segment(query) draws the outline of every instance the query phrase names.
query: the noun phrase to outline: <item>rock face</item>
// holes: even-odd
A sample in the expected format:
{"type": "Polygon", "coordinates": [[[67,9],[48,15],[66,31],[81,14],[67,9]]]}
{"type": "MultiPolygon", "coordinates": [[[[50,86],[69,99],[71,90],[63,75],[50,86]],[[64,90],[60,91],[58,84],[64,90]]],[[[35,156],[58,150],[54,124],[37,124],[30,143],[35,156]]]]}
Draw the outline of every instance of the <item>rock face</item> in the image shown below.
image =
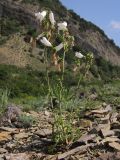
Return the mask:
{"type": "MultiPolygon", "coordinates": [[[[62,145],[53,142],[52,136],[53,134],[52,129],[52,125],[54,120],[53,117],[52,112],[49,112],[49,116],[45,114],[47,112],[41,111],[42,112],[29,111],[29,113],[24,112],[25,115],[33,117],[37,120],[35,124],[33,124],[27,128],[24,128],[23,125],[19,128],[18,128],[13,125],[12,127],[8,126],[6,127],[4,126],[0,127],[0,160],[31,160],[35,159],[52,160],[59,160],[63,159],[65,160],[72,159],[101,160],[107,160],[107,159],[111,160],[116,159],[114,160],[120,159],[120,132],[119,128],[120,122],[120,111],[116,112],[108,105],[102,107],[102,104],[101,108],[87,111],[83,115],[82,119],[75,118],[76,124],[76,129],[80,128],[81,132],[78,137],[75,141],[71,141],[67,146],[61,147],[62,145]],[[113,120],[115,119],[117,125],[114,129],[113,124],[113,120]],[[56,145],[54,155],[52,150],[52,155],[49,153],[55,146],[56,145]],[[90,122],[92,127],[83,125],[81,125],[90,122]],[[108,118],[108,114],[109,116],[108,121],[104,122],[103,117],[104,119],[108,118]]],[[[17,108],[14,107],[14,113],[16,110],[18,114],[19,113],[17,108]]]]}
{"type": "Polygon", "coordinates": [[[5,17],[7,16],[11,18],[15,18],[21,21],[22,23],[30,25],[34,27],[38,26],[37,25],[36,21],[35,20],[34,16],[30,9],[24,8],[26,7],[19,4],[20,3],[15,3],[11,0],[0,0],[0,17],[5,17]]]}
{"type": "Polygon", "coordinates": [[[5,126],[5,123],[9,123],[14,122],[20,117],[21,113],[21,109],[13,105],[8,105],[6,109],[6,112],[2,115],[4,116],[0,117],[0,124],[3,125],[4,124],[5,126]]]}
{"type": "MultiPolygon", "coordinates": [[[[59,1],[55,0],[55,5],[57,5],[55,9],[55,6],[53,10],[55,13],[56,17],[62,19],[60,20],[65,20],[69,22],[69,28],[71,32],[75,37],[77,45],[81,48],[86,51],[92,51],[95,55],[97,57],[101,56],[102,57],[108,61],[109,61],[114,65],[119,65],[120,67],[120,48],[115,45],[114,42],[107,37],[102,30],[93,24],[86,21],[81,18],[74,13],[67,11],[65,8],[59,1]],[[63,10],[62,14],[65,16],[61,16],[60,11],[63,10]],[[86,30],[86,28],[84,28],[87,24],[91,24],[90,26],[88,25],[86,30]],[[59,10],[59,11],[57,10],[58,8],[59,10]],[[74,18],[77,17],[77,19],[74,18]],[[82,32],[81,30],[82,27],[82,32]]],[[[27,24],[33,26],[31,27],[39,28],[39,27],[34,17],[34,12],[36,12],[42,8],[42,5],[40,5],[44,2],[39,2],[39,4],[35,3],[34,5],[32,4],[28,4],[20,3],[23,1],[19,0],[0,0],[0,17],[8,16],[20,20],[23,24],[27,24]]]]}

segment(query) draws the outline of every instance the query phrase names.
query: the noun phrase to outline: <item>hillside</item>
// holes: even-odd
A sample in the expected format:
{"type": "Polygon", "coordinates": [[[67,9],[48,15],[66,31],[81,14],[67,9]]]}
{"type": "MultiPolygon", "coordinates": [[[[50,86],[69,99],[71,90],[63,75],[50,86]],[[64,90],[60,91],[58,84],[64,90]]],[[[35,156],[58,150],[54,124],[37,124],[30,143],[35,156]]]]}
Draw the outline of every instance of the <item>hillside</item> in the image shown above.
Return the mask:
{"type": "Polygon", "coordinates": [[[14,0],[16,1],[11,0],[3,1],[5,0],[0,0],[0,7],[1,12],[0,14],[1,18],[6,17],[13,18],[17,18],[23,24],[21,25],[27,24],[31,25],[36,28],[38,26],[37,25],[34,18],[34,13],[44,7],[48,7],[53,10],[55,14],[57,19],[61,20],[65,20],[68,22],[70,31],[75,37],[77,45],[76,48],[80,48],[83,52],[90,51],[94,53],[96,57],[102,57],[106,60],[111,62],[114,65],[120,65],[120,47],[116,46],[113,40],[109,39],[101,29],[90,22],[87,21],[77,15],[77,14],[70,10],[68,11],[58,0],[54,0],[54,5],[52,5],[53,1],[49,1],[45,0],[44,1],[36,0],[35,1],[29,0],[14,0]]]}
{"type": "Polygon", "coordinates": [[[115,45],[113,41],[109,39],[101,29],[90,22],[86,21],[71,10],[67,10],[58,0],[0,0],[0,160],[88,160],[103,160],[107,159],[112,160],[120,159],[120,48],[115,45]],[[43,11],[39,17],[35,18],[35,13],[39,11],[43,11]],[[54,15],[56,22],[68,21],[60,24],[57,26],[54,20],[54,15]],[[38,18],[44,20],[39,24],[38,18]],[[42,37],[38,36],[42,31],[42,37]],[[54,13],[50,12],[50,8],[54,13]]]}

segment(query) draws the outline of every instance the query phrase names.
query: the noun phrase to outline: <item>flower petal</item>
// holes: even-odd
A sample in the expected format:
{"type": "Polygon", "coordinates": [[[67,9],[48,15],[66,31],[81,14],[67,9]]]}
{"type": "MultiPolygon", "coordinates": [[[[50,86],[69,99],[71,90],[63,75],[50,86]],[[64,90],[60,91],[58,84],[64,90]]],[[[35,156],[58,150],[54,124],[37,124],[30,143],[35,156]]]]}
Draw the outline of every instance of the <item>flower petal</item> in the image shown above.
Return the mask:
{"type": "Polygon", "coordinates": [[[49,15],[49,18],[52,25],[56,24],[55,23],[54,15],[52,11],[51,11],[49,15]]]}
{"type": "Polygon", "coordinates": [[[67,27],[67,22],[64,21],[63,23],[58,23],[59,28],[61,26],[67,27]]]}
{"type": "Polygon", "coordinates": [[[79,52],[76,52],[75,55],[76,57],[81,59],[82,58],[85,56],[79,52]]]}
{"type": "Polygon", "coordinates": [[[47,11],[42,11],[41,14],[44,18],[47,14],[47,11]]]}
{"type": "Polygon", "coordinates": [[[42,44],[48,47],[52,47],[52,44],[48,41],[46,37],[43,37],[40,41],[42,44]]]}
{"type": "Polygon", "coordinates": [[[41,12],[35,13],[35,17],[39,20],[41,21],[39,22],[42,22],[46,16],[47,15],[47,11],[43,11],[41,12]]]}
{"type": "Polygon", "coordinates": [[[62,42],[60,45],[59,43],[59,45],[55,47],[56,51],[57,51],[61,50],[64,46],[62,42]]]}
{"type": "Polygon", "coordinates": [[[67,28],[67,22],[62,22],[64,23],[58,23],[58,30],[66,30],[67,28]]]}

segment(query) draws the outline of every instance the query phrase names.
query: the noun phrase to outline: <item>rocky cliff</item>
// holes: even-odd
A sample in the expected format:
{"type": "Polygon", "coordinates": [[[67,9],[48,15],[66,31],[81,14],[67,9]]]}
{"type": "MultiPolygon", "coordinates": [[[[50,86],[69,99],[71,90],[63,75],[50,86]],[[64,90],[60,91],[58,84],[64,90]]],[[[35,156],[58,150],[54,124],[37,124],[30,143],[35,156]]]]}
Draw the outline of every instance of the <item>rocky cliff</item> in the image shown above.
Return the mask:
{"type": "MultiPolygon", "coordinates": [[[[114,65],[120,65],[120,48],[115,45],[114,42],[107,37],[102,30],[90,22],[88,22],[81,18],[75,13],[72,11],[68,11],[58,0],[54,0],[55,2],[55,6],[51,5],[50,7],[55,13],[56,17],[60,19],[60,20],[64,20],[68,21],[70,31],[75,37],[77,45],[77,47],[81,48],[84,51],[92,51],[95,55],[97,57],[102,57],[109,61],[114,65]]],[[[24,24],[27,24],[37,28],[37,23],[34,18],[34,12],[35,12],[41,9],[44,5],[48,4],[46,3],[44,4],[44,1],[34,1],[36,3],[25,3],[24,4],[22,0],[0,0],[0,17],[10,17],[15,18],[24,24]]],[[[48,2],[51,3],[53,2],[48,2]]]]}
{"type": "Polygon", "coordinates": [[[20,5],[20,3],[18,2],[15,3],[14,1],[10,0],[0,0],[0,15],[1,19],[3,17],[7,17],[5,16],[9,17],[14,18],[21,21],[22,23],[27,24],[34,26],[36,26],[36,24],[32,10],[30,8],[26,8],[24,5],[20,5]]]}

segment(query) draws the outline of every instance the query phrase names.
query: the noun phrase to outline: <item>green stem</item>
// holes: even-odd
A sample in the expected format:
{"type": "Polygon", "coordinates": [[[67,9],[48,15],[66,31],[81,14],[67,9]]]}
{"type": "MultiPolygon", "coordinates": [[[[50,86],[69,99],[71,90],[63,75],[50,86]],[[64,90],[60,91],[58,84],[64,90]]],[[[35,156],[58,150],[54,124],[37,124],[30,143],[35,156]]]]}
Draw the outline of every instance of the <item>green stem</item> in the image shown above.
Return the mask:
{"type": "Polygon", "coordinates": [[[62,112],[62,108],[61,104],[63,91],[63,86],[64,80],[65,66],[65,50],[63,54],[62,68],[62,76],[60,82],[60,91],[59,100],[60,106],[59,104],[61,114],[62,112]]]}
{"type": "Polygon", "coordinates": [[[52,107],[53,108],[52,95],[52,90],[50,84],[49,72],[48,67],[48,58],[47,53],[48,55],[47,50],[47,48],[45,48],[44,58],[45,58],[46,74],[47,79],[48,91],[48,96],[49,96],[52,107]]]}
{"type": "MultiPolygon", "coordinates": [[[[80,83],[83,79],[84,78],[84,74],[81,74],[80,70],[79,73],[81,76],[79,78],[77,86],[77,89],[79,89],[80,85],[80,83]]],[[[79,63],[79,67],[80,69],[80,65],[79,63]]]]}
{"type": "Polygon", "coordinates": [[[59,102],[60,106],[59,104],[60,114],[62,114],[62,108],[61,104],[62,100],[62,93],[63,87],[63,83],[60,79],[60,89],[59,98],[59,102]]]}
{"type": "Polygon", "coordinates": [[[63,54],[63,58],[62,71],[62,82],[64,80],[64,76],[65,68],[65,50],[63,54]]]}
{"type": "Polygon", "coordinates": [[[79,81],[78,79],[77,89],[79,89],[81,80],[83,80],[83,76],[80,76],[79,81]]]}

